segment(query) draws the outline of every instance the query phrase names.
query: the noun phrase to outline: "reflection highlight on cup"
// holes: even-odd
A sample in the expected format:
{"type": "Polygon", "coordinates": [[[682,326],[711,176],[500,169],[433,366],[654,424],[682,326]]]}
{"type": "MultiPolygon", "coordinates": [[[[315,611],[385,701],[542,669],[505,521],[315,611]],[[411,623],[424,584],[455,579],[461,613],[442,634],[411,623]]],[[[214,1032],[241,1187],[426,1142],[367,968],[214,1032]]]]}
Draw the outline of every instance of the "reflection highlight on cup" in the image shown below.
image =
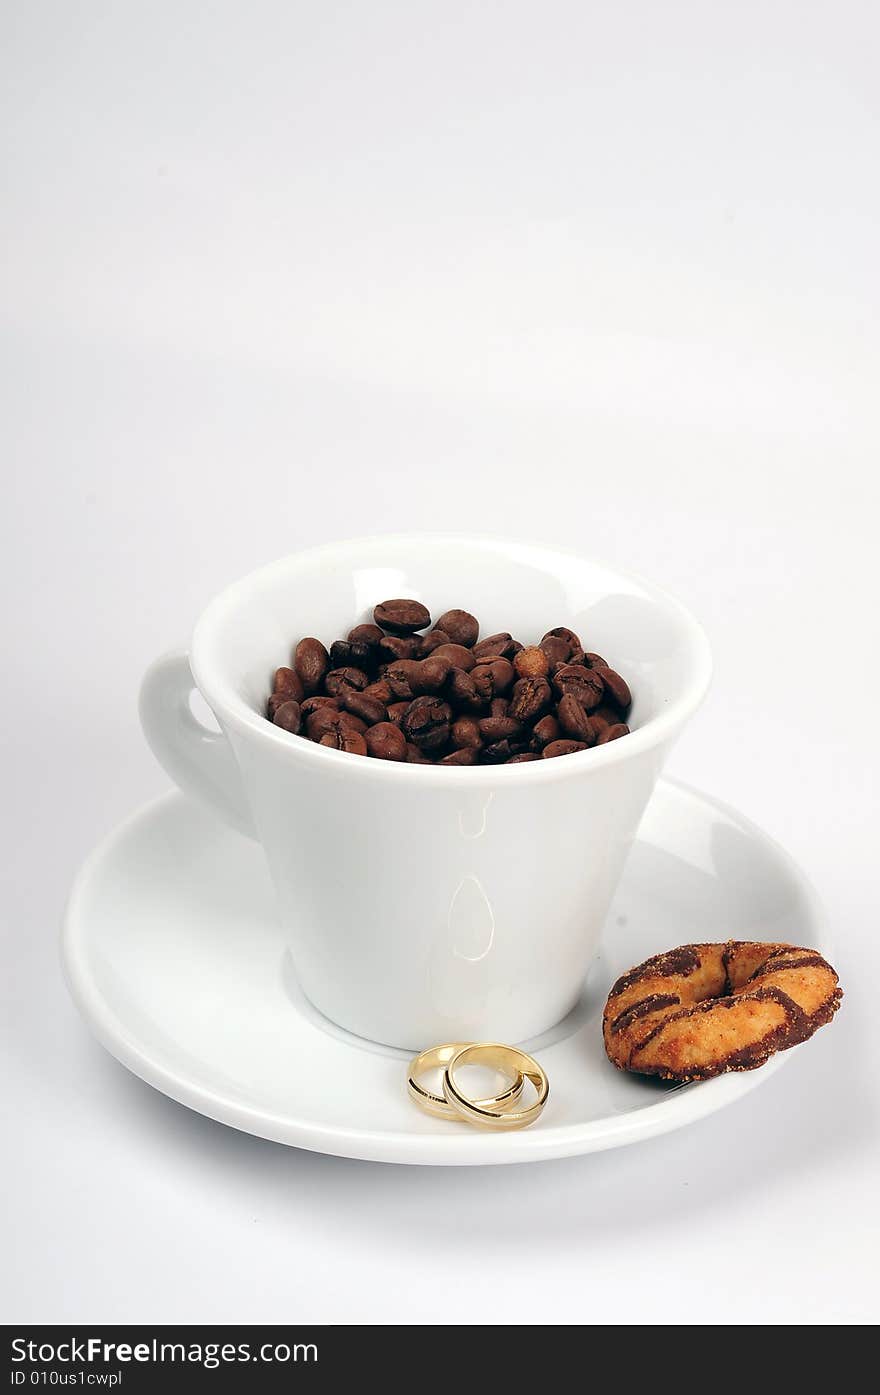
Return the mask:
{"type": "Polygon", "coordinates": [[[472,1021],[484,1011],[488,998],[491,954],[495,943],[496,923],[494,911],[485,889],[476,875],[468,874],[461,879],[450,901],[443,933],[439,935],[432,952],[429,974],[431,1000],[438,1013],[447,1020],[453,1034],[459,1022],[472,1021]]]}
{"type": "Polygon", "coordinates": [[[448,932],[451,951],[455,957],[475,963],[485,958],[491,951],[495,936],[495,918],[491,904],[477,876],[470,875],[463,878],[451,901],[448,914],[448,932]]]}
{"type": "Polygon", "coordinates": [[[459,831],[462,837],[470,841],[478,839],[486,833],[489,809],[494,797],[494,791],[486,795],[480,794],[460,807],[458,815],[459,831]]]}

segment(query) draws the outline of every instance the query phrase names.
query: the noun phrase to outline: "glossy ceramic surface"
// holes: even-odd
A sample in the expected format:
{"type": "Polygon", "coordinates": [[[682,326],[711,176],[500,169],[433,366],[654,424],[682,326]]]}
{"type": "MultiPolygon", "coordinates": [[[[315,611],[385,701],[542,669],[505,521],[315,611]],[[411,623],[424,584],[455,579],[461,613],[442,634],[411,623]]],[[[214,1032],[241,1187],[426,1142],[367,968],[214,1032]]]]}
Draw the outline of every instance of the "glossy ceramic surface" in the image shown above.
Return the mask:
{"type": "Polygon", "coordinates": [[[173,1098],[223,1123],[279,1142],[356,1158],[426,1164],[508,1163],[557,1157],[619,1146],[682,1126],[722,1107],[767,1080],[793,1053],[781,1054],[760,1070],[678,1089],[620,1073],[604,1057],[599,1018],[614,977],[650,954],[693,939],[754,938],[812,944],[830,956],[832,947],[813,893],[789,858],[751,823],[704,796],[661,780],[647,811],[605,925],[603,944],[573,1011],[549,1033],[522,1044],[538,1058],[550,1077],[551,1098],[541,1119],[527,1131],[498,1136],[426,1116],[409,1099],[405,1085],[409,1055],[345,1033],[314,1009],[302,992],[277,916],[270,882],[260,850],[178,795],[167,796],[134,815],[95,852],[80,873],[71,896],[63,936],[63,961],[71,991],[85,1019],[108,1050],[139,1076],[173,1098]]]}
{"type": "Polygon", "coordinates": [[[256,835],[264,848],[302,989],[320,1011],[357,1035],[415,1050],[428,1041],[468,1038],[523,1039],[550,1028],[573,1008],[645,806],[674,739],[705,693],[709,675],[708,647],[700,627],[678,604],[649,585],[586,559],[553,550],[491,540],[427,536],[365,539],[304,552],[267,567],[229,588],[209,606],[193,633],[191,670],[223,733],[211,734],[195,722],[188,705],[193,682],[185,655],[160,660],[145,677],[141,703],[143,726],[156,755],[185,790],[207,801],[236,828],[256,835]],[[400,765],[333,752],[279,730],[262,716],[274,668],[289,660],[292,642],[309,633],[329,640],[369,617],[377,600],[400,595],[424,599],[435,615],[456,604],[475,611],[485,634],[507,628],[534,642],[552,625],[567,624],[625,674],[635,694],[630,737],[571,757],[519,766],[463,769],[400,765]]]}

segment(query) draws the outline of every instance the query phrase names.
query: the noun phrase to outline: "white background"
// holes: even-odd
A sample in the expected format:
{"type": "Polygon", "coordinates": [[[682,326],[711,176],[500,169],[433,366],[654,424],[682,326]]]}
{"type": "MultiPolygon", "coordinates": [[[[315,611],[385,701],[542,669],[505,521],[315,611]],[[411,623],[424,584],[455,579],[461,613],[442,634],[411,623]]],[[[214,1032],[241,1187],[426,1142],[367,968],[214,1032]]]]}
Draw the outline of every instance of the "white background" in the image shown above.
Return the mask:
{"type": "Polygon", "coordinates": [[[872,2],[618,3],[125,3],[32,0],[4,10],[3,535],[4,1008],[3,1317],[8,1321],[152,1321],[849,1322],[877,1320],[876,1124],[878,551],[878,10],[872,2]],[[846,1001],[840,1016],[760,1091],[692,1129],[625,1151],[521,1168],[450,1171],[358,1164],[286,1149],[226,1130],[160,1097],[104,1055],[78,1019],[60,981],[56,935],[68,885],[83,855],[123,814],[167,786],[139,735],[134,701],[144,664],[179,641],[213,592],[259,563],[317,540],[431,525],[523,536],[590,550],[665,584],[703,619],[717,656],[713,693],[674,754],[670,771],[737,805],[781,840],[810,872],[832,916],[846,1001]]]}

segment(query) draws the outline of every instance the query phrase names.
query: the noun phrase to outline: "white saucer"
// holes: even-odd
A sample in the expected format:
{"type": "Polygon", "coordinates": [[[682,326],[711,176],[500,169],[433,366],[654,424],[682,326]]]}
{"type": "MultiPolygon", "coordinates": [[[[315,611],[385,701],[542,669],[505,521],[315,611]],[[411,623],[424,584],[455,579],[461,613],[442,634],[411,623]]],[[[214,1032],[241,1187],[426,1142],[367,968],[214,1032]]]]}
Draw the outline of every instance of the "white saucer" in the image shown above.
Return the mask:
{"type": "Polygon", "coordinates": [[[526,1046],[538,1056],[552,1083],[544,1116],[528,1130],[498,1135],[428,1117],[409,1100],[405,1087],[407,1054],[353,1037],[322,1017],[302,995],[274,913],[273,895],[261,851],[176,793],[162,798],[134,814],[91,855],[73,885],[63,933],[63,958],[70,990],[85,1019],[106,1048],[135,1074],[174,1099],[225,1124],[286,1144],[356,1158],[420,1164],[484,1164],[546,1159],[620,1146],[680,1127],[729,1104],[769,1078],[791,1053],[778,1054],[762,1069],[681,1088],[619,1073],[605,1059],[600,1028],[601,1010],[613,979],[650,954],[688,941],[738,938],[811,944],[830,955],[829,936],[812,890],[786,854],[753,824],[703,794],[663,780],[650,804],[605,928],[604,946],[576,1010],[555,1029],[526,1046]]]}

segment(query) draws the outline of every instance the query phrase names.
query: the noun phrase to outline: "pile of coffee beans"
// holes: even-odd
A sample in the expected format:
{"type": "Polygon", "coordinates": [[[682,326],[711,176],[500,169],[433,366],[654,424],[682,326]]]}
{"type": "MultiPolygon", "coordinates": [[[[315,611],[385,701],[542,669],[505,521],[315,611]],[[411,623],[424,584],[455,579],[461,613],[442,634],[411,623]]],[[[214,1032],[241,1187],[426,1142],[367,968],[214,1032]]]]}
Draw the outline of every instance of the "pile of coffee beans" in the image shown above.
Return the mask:
{"type": "Polygon", "coordinates": [[[585,651],[577,634],[563,626],[548,631],[537,645],[524,646],[505,631],[480,639],[478,619],[466,611],[453,609],[440,616],[433,628],[429,611],[418,600],[392,599],[375,606],[372,624],[360,624],[327,648],[317,638],[304,638],[296,645],[292,666],[277,669],[267,717],[282,729],[333,749],[392,761],[460,766],[521,763],[567,755],[626,736],[631,697],[627,683],[600,655],[585,651]]]}

